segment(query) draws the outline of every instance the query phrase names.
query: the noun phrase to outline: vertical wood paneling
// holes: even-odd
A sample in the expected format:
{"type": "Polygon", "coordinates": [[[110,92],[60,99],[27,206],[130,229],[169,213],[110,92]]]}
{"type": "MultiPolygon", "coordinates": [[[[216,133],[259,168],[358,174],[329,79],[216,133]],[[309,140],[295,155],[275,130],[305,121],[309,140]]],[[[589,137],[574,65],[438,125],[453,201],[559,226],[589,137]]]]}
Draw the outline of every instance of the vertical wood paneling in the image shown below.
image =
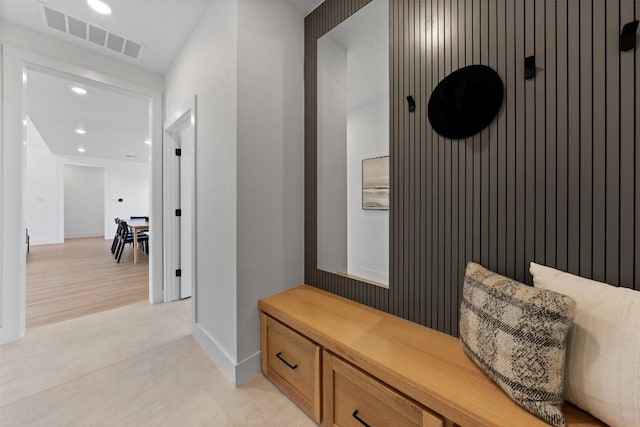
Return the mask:
{"type": "MultiPolygon", "coordinates": [[[[619,169],[620,207],[619,244],[619,284],[630,288],[634,280],[634,256],[626,256],[622,254],[633,254],[634,249],[634,187],[635,155],[634,130],[635,122],[634,99],[634,55],[629,52],[620,53],[620,95],[619,99],[620,121],[619,130],[620,134],[619,169]],[[633,230],[632,232],[623,232],[623,230],[633,230]]],[[[632,0],[622,0],[620,4],[620,19],[619,24],[620,28],[634,16],[633,4],[632,0]]]]}
{"type": "Polygon", "coordinates": [[[527,172],[531,173],[531,164],[528,170],[525,153],[525,120],[526,106],[524,72],[522,56],[525,51],[524,22],[524,2],[514,2],[515,47],[513,68],[515,72],[515,79],[512,83],[512,87],[516,94],[514,113],[516,117],[516,133],[515,140],[511,142],[515,150],[515,168],[517,172],[515,179],[516,185],[516,199],[515,203],[516,221],[515,239],[516,243],[516,280],[523,282],[528,275],[526,268],[526,260],[530,260],[533,254],[531,238],[526,231],[526,221],[530,214],[527,208],[526,199],[526,184],[525,179],[527,172]]]}
{"type": "MultiPolygon", "coordinates": [[[[437,196],[434,163],[437,159],[436,155],[437,137],[433,129],[429,127],[427,143],[429,155],[427,163],[428,165],[428,171],[426,174],[428,178],[427,221],[427,226],[429,234],[429,251],[426,255],[429,265],[427,276],[428,283],[435,283],[437,280],[437,251],[433,250],[437,243],[437,236],[436,232],[437,224],[437,217],[436,213],[437,203],[437,196]]],[[[430,92],[437,82],[437,61],[432,60],[437,56],[437,42],[438,26],[437,3],[434,1],[427,1],[430,15],[427,31],[429,35],[430,54],[427,59],[428,63],[427,69],[430,92]]],[[[436,290],[434,286],[426,287],[429,300],[429,313],[426,314],[427,324],[435,325],[437,317],[437,309],[436,290]]]]}
{"type": "Polygon", "coordinates": [[[579,274],[583,276],[592,276],[592,243],[593,169],[593,95],[592,78],[593,74],[592,49],[592,4],[589,2],[579,3],[580,11],[579,29],[580,33],[580,67],[579,71],[580,91],[580,165],[580,267],[579,274]]]}
{"type": "MultiPolygon", "coordinates": [[[[452,249],[453,240],[452,235],[453,226],[452,222],[453,214],[453,161],[452,157],[453,151],[453,146],[457,144],[457,141],[452,144],[445,142],[444,147],[444,237],[444,280],[442,281],[443,295],[442,307],[446,309],[442,310],[437,310],[443,314],[441,321],[445,332],[450,333],[450,318],[449,320],[451,301],[451,279],[452,249]]],[[[444,75],[447,76],[453,71],[453,42],[455,37],[452,30],[452,11],[453,0],[449,0],[444,3],[444,42],[445,68],[444,75]]]]}
{"type": "Polygon", "coordinates": [[[550,184],[546,187],[545,214],[545,232],[546,246],[544,263],[551,265],[556,265],[556,234],[557,230],[556,221],[557,216],[556,205],[557,200],[556,173],[558,169],[557,156],[557,122],[556,117],[557,105],[556,98],[558,93],[556,76],[557,48],[556,3],[544,2],[545,18],[544,22],[545,46],[542,64],[544,69],[545,85],[545,111],[544,115],[545,141],[544,145],[545,155],[545,164],[546,176],[545,181],[550,184]]]}
{"type": "Polygon", "coordinates": [[[567,265],[566,270],[574,274],[579,274],[580,252],[581,241],[580,236],[580,185],[581,137],[580,128],[581,102],[571,102],[580,99],[580,13],[580,2],[568,1],[567,48],[567,74],[568,96],[567,100],[568,120],[568,199],[567,216],[568,220],[567,229],[567,265]]]}
{"type": "Polygon", "coordinates": [[[616,285],[640,289],[640,110],[639,51],[620,53],[617,44],[621,26],[638,16],[640,0],[557,0],[551,1],[497,0],[391,0],[390,5],[390,166],[391,186],[390,237],[390,290],[316,270],[316,39],[366,4],[369,0],[327,0],[305,19],[305,280],[310,284],[454,335],[458,334],[458,310],[465,264],[474,260],[518,280],[531,283],[527,265],[533,260],[616,285]],[[440,80],[456,69],[471,64],[488,64],[499,72],[505,85],[504,105],[495,121],[480,134],[457,142],[436,135],[427,120],[427,99],[440,80]],[[534,80],[524,81],[523,57],[535,54],[538,70],[534,80]],[[415,113],[407,112],[405,97],[413,94],[417,104],[415,113]]]}
{"type": "Polygon", "coordinates": [[[568,19],[568,3],[572,0],[558,0],[556,4],[556,19],[555,23],[556,43],[556,158],[557,165],[556,170],[556,258],[555,265],[566,271],[568,252],[567,240],[568,232],[568,166],[569,162],[568,147],[569,126],[568,121],[568,31],[567,23],[568,19]]]}
{"type": "Polygon", "coordinates": [[[505,179],[506,183],[505,212],[506,219],[505,223],[506,231],[506,264],[505,273],[511,277],[516,277],[516,272],[522,270],[516,266],[516,219],[517,215],[516,200],[516,143],[517,126],[516,121],[517,114],[515,65],[516,65],[515,37],[511,36],[515,34],[515,11],[514,2],[505,1],[505,31],[502,36],[505,40],[505,69],[504,80],[506,91],[504,111],[507,130],[505,138],[506,164],[507,175],[505,179]]]}
{"type": "MultiPolygon", "coordinates": [[[[428,269],[427,246],[429,241],[426,216],[428,203],[430,199],[426,176],[427,146],[422,142],[427,140],[427,130],[426,121],[418,119],[420,132],[418,140],[419,150],[420,189],[419,200],[419,227],[418,236],[419,254],[418,259],[419,267],[419,274],[417,281],[419,303],[418,312],[414,320],[425,325],[428,303],[426,286],[421,286],[422,283],[426,283],[426,276],[428,269]]],[[[418,53],[419,59],[417,73],[419,86],[416,90],[417,99],[427,99],[427,77],[425,72],[427,63],[426,58],[431,49],[428,40],[428,20],[430,16],[427,12],[426,1],[419,1],[419,6],[417,31],[419,39],[418,53]]],[[[426,105],[419,102],[416,106],[416,113],[421,117],[426,114],[426,105]]]]}
{"type": "MultiPolygon", "coordinates": [[[[489,257],[490,245],[489,225],[490,221],[489,216],[490,195],[489,190],[489,141],[491,137],[491,128],[489,127],[479,135],[481,152],[480,157],[480,200],[479,200],[481,219],[480,228],[480,249],[481,247],[480,260],[483,265],[489,265],[490,261],[489,257]]],[[[479,52],[480,64],[487,65],[488,63],[489,46],[488,42],[489,38],[489,0],[481,0],[478,5],[479,23],[478,37],[480,41],[479,52]]]]}
{"type": "Polygon", "coordinates": [[[606,117],[606,97],[605,93],[606,81],[606,65],[607,59],[605,55],[605,2],[597,0],[592,0],[592,55],[593,59],[592,66],[592,86],[593,132],[592,184],[593,190],[592,219],[592,266],[593,270],[592,277],[596,280],[601,281],[605,280],[605,235],[606,231],[605,208],[606,198],[605,161],[606,157],[605,152],[607,138],[605,125],[606,117]]]}
{"type": "Polygon", "coordinates": [[[619,277],[619,246],[620,184],[619,180],[620,166],[620,106],[619,102],[620,94],[620,53],[618,47],[618,36],[620,32],[619,0],[615,1],[606,1],[605,8],[605,36],[606,76],[606,131],[605,168],[606,190],[605,209],[606,227],[606,250],[605,281],[612,283],[618,283],[619,277]]]}
{"type": "MultiPolygon", "coordinates": [[[[552,99],[554,95],[549,93],[549,83],[547,79],[547,73],[538,72],[533,80],[534,88],[534,101],[529,103],[535,107],[533,116],[534,122],[534,128],[533,143],[535,147],[535,191],[536,195],[535,220],[536,259],[545,264],[549,252],[547,234],[549,227],[548,214],[549,198],[545,193],[553,186],[548,184],[546,163],[547,149],[547,133],[550,114],[547,113],[546,108],[550,95],[552,99]]],[[[547,2],[533,2],[533,19],[528,20],[533,23],[534,45],[530,53],[535,54],[536,62],[542,64],[543,68],[548,69],[546,58],[549,25],[546,21],[547,13],[547,2]]],[[[555,64],[555,59],[550,62],[555,64]]]]}
{"type": "MultiPolygon", "coordinates": [[[[497,154],[499,147],[499,131],[498,120],[494,120],[488,127],[488,132],[489,138],[487,146],[488,156],[488,167],[486,173],[488,176],[488,208],[487,237],[489,244],[489,261],[487,265],[494,271],[499,269],[498,264],[498,216],[497,209],[498,165],[497,154]]],[[[487,61],[484,63],[498,72],[497,50],[497,17],[496,8],[497,2],[493,1],[487,1],[487,61]]]]}
{"type": "MultiPolygon", "coordinates": [[[[540,235],[535,233],[541,231],[543,222],[540,215],[540,209],[545,203],[540,196],[545,194],[540,186],[544,185],[544,181],[536,179],[539,170],[538,166],[539,162],[536,157],[535,130],[536,79],[525,81],[524,104],[524,125],[525,129],[524,140],[524,149],[525,161],[524,165],[525,175],[525,261],[530,260],[540,261],[545,249],[540,245],[540,235]]],[[[535,53],[534,2],[525,1],[523,9],[524,47],[523,51],[525,57],[535,53]]],[[[525,274],[526,283],[532,283],[530,274],[525,274]]],[[[522,67],[522,53],[519,59],[518,68],[522,67]]]]}
{"type": "MultiPolygon", "coordinates": [[[[474,184],[475,180],[474,173],[474,159],[476,158],[474,149],[475,137],[470,137],[465,140],[465,163],[466,167],[465,172],[466,176],[465,195],[465,226],[466,230],[465,237],[465,256],[463,263],[467,260],[474,259],[474,229],[475,225],[474,220],[474,184]]],[[[473,56],[474,36],[473,15],[473,0],[465,0],[465,20],[466,24],[465,29],[466,40],[465,47],[465,65],[471,65],[474,63],[473,56]]],[[[458,283],[459,289],[462,289],[462,283],[458,283]]]]}
{"type": "MultiPolygon", "coordinates": [[[[634,213],[635,240],[634,283],[634,289],[640,289],[640,170],[640,147],[638,147],[638,141],[640,141],[640,71],[640,49],[637,45],[633,52],[634,56],[634,105],[635,116],[634,125],[635,134],[634,138],[635,162],[634,172],[635,176],[635,206],[634,213]]],[[[640,0],[634,0],[634,19],[640,19],[640,0]]]]}
{"type": "MultiPolygon", "coordinates": [[[[472,137],[473,143],[473,185],[472,189],[473,205],[473,236],[472,240],[473,252],[472,259],[478,260],[482,260],[482,248],[481,243],[482,239],[481,224],[482,215],[481,198],[477,196],[481,194],[481,175],[482,177],[481,164],[482,150],[483,150],[481,134],[477,134],[472,137]]],[[[480,0],[472,0],[472,22],[471,31],[473,35],[472,52],[472,64],[481,64],[481,36],[480,14],[481,4],[480,0]]]]}
{"type": "MultiPolygon", "coordinates": [[[[435,295],[434,299],[437,305],[432,306],[433,318],[433,325],[439,330],[444,330],[443,320],[444,316],[437,308],[444,306],[444,261],[444,178],[444,147],[445,141],[440,135],[436,134],[436,139],[434,143],[436,150],[432,164],[435,171],[436,187],[436,191],[437,195],[434,201],[436,209],[436,219],[434,219],[435,231],[437,242],[436,250],[437,256],[437,262],[434,269],[436,278],[433,286],[435,295]]],[[[436,72],[436,84],[446,76],[445,71],[444,40],[445,36],[444,15],[444,5],[446,0],[433,0],[436,5],[436,24],[437,28],[436,37],[436,47],[437,53],[433,58],[438,58],[436,72]]]]}
{"type": "MultiPolygon", "coordinates": [[[[513,276],[513,269],[508,267],[506,251],[507,247],[506,241],[507,223],[506,190],[507,178],[506,179],[507,165],[506,157],[507,143],[507,135],[508,111],[504,106],[501,113],[501,120],[497,121],[498,135],[496,166],[497,168],[497,186],[496,191],[497,195],[496,216],[497,238],[497,268],[501,271],[506,272],[509,270],[513,276]]],[[[501,2],[495,3],[497,21],[495,34],[496,34],[495,54],[497,62],[497,71],[503,78],[505,82],[507,77],[506,32],[506,7],[501,7],[501,2]]]]}

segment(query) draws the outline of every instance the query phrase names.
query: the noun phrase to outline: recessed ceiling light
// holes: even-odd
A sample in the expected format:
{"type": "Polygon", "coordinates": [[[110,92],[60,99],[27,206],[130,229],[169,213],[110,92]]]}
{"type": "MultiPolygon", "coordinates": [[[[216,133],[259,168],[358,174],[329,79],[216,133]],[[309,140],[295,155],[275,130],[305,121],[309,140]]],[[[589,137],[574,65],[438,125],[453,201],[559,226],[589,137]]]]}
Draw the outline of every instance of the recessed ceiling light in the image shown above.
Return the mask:
{"type": "Polygon", "coordinates": [[[86,151],[85,148],[81,147],[79,147],[78,146],[77,151],[83,153],[86,151]]]}
{"type": "Polygon", "coordinates": [[[86,130],[79,128],[75,130],[75,132],[82,135],[86,134],[86,130]]]}
{"type": "Polygon", "coordinates": [[[83,95],[87,94],[87,90],[81,87],[76,86],[72,86],[71,89],[73,92],[79,95],[83,95]]]}
{"type": "Polygon", "coordinates": [[[27,121],[25,118],[23,121],[23,125],[27,125],[27,121]]]}
{"type": "Polygon", "coordinates": [[[23,71],[22,76],[22,80],[24,84],[26,84],[28,79],[27,74],[27,72],[25,71],[23,71]]]}
{"type": "Polygon", "coordinates": [[[101,14],[106,15],[110,15],[112,11],[111,12],[111,7],[104,2],[100,0],[87,0],[87,4],[95,11],[101,14]]]}
{"type": "Polygon", "coordinates": [[[151,140],[148,139],[144,141],[144,144],[149,145],[151,145],[151,140]]]}

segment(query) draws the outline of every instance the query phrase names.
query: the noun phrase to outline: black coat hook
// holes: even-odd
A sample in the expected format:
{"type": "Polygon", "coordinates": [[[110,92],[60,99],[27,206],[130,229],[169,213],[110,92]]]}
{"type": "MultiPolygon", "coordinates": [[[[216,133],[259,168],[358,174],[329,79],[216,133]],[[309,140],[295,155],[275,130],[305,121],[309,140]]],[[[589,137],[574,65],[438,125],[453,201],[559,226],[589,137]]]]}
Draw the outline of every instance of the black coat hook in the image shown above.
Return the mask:
{"type": "Polygon", "coordinates": [[[619,41],[619,45],[620,51],[628,51],[634,49],[636,46],[636,32],[638,27],[639,21],[635,20],[624,25],[620,37],[619,41]]]}
{"type": "Polygon", "coordinates": [[[526,80],[528,80],[534,78],[536,73],[536,69],[535,56],[530,56],[525,58],[525,63],[524,76],[526,80]]]}
{"type": "Polygon", "coordinates": [[[415,101],[413,97],[413,96],[410,95],[405,98],[407,99],[409,112],[414,112],[416,107],[415,101]]]}

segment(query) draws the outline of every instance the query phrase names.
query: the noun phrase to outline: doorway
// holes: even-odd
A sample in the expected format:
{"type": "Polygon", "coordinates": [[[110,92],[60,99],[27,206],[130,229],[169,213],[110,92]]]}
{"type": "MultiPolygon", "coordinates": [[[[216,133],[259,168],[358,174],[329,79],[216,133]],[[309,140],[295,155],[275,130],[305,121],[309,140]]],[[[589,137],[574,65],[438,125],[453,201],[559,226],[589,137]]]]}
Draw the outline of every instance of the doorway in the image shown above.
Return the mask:
{"type": "MultiPolygon", "coordinates": [[[[166,240],[165,253],[165,275],[168,286],[166,293],[168,301],[188,298],[196,294],[195,263],[196,239],[196,202],[195,198],[196,148],[196,96],[183,108],[174,114],[165,126],[165,163],[164,167],[165,207],[166,220],[165,225],[165,236],[166,240]]],[[[195,320],[195,304],[193,316],[195,320]]]]}
{"type": "Polygon", "coordinates": [[[25,173],[23,221],[29,231],[30,251],[26,258],[25,325],[30,328],[143,301],[149,300],[150,283],[149,235],[145,233],[140,245],[132,245],[130,236],[124,245],[113,245],[117,228],[116,217],[131,225],[130,219],[150,217],[151,123],[150,97],[72,74],[36,67],[27,67],[24,92],[24,116],[25,132],[24,145],[25,173]]]}
{"type": "Polygon", "coordinates": [[[25,146],[23,142],[25,135],[25,87],[28,83],[27,74],[29,70],[68,74],[111,87],[130,91],[149,98],[151,140],[156,143],[151,145],[150,184],[150,227],[155,230],[154,237],[149,246],[149,301],[153,303],[163,302],[165,298],[163,287],[163,188],[162,171],[163,110],[162,88],[154,81],[148,85],[137,80],[131,80],[69,63],[38,53],[11,46],[4,45],[2,54],[3,104],[12,108],[1,108],[2,148],[3,155],[0,160],[3,173],[0,183],[2,195],[3,219],[0,229],[2,235],[1,280],[0,300],[2,305],[0,335],[0,343],[18,341],[25,334],[25,290],[26,260],[25,229],[23,222],[23,203],[25,146]],[[11,205],[16,209],[5,209],[11,205]]]}

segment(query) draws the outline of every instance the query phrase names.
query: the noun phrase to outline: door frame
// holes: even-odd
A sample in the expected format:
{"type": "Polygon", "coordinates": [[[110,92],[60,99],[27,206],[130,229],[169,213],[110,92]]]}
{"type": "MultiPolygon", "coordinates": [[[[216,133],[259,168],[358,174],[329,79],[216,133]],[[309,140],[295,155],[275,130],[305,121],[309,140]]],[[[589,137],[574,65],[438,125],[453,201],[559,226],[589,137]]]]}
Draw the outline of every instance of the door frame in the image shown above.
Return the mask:
{"type": "Polygon", "coordinates": [[[192,291],[193,321],[196,322],[197,316],[196,308],[197,288],[196,270],[197,246],[197,199],[195,195],[197,191],[196,167],[197,149],[197,96],[195,95],[175,111],[167,115],[168,118],[164,126],[164,159],[163,190],[164,212],[167,219],[164,223],[165,249],[164,256],[165,302],[180,300],[180,289],[178,281],[175,275],[175,270],[180,267],[177,263],[177,249],[180,244],[180,237],[178,231],[178,221],[172,221],[168,218],[176,218],[174,210],[179,207],[176,195],[179,191],[179,171],[174,149],[179,148],[177,138],[180,133],[189,126],[193,126],[193,149],[194,153],[192,166],[194,179],[193,186],[194,195],[192,199],[192,206],[185,211],[190,212],[189,220],[192,224],[191,252],[192,256],[190,266],[192,273],[192,280],[191,287],[192,291]]]}
{"type": "Polygon", "coordinates": [[[103,73],[9,45],[3,44],[1,48],[2,84],[2,98],[0,104],[0,127],[2,131],[0,142],[0,163],[2,171],[0,175],[0,298],[1,312],[0,343],[16,341],[24,337],[26,308],[26,247],[24,243],[24,167],[25,155],[23,118],[25,113],[24,90],[26,71],[32,69],[68,74],[143,95],[150,99],[149,125],[152,133],[150,195],[150,226],[154,231],[154,238],[150,243],[149,280],[149,299],[151,303],[163,302],[162,281],[163,224],[162,195],[163,95],[161,89],[144,86],[103,73]]]}

